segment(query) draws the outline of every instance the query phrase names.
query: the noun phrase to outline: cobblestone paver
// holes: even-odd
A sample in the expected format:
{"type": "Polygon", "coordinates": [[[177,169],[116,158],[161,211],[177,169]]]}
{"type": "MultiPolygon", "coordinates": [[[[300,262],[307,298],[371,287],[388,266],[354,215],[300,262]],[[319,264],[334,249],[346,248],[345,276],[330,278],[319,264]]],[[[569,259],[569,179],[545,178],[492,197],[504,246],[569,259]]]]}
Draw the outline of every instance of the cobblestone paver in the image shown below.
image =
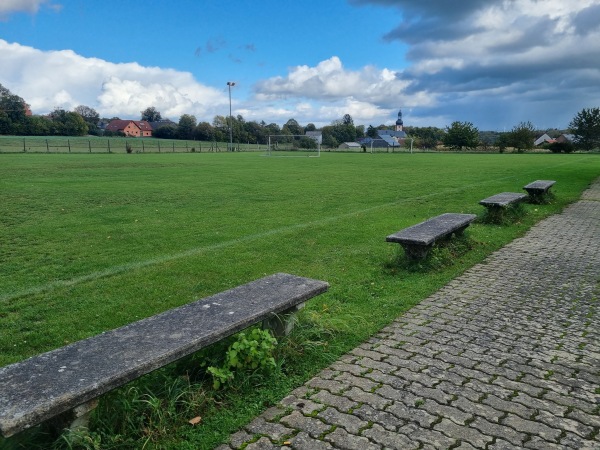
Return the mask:
{"type": "Polygon", "coordinates": [[[367,342],[358,347],[231,437],[229,444],[220,449],[484,449],[600,449],[600,198],[600,183],[595,183],[576,204],[538,224],[523,237],[514,241],[406,313],[367,342]]]}

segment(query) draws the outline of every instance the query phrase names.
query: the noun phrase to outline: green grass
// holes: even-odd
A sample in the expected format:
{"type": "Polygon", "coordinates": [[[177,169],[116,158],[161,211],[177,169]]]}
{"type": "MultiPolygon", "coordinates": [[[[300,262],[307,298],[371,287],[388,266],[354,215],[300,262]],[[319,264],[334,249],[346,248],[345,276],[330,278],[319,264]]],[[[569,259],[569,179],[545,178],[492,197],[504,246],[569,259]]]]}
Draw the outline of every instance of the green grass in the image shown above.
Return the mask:
{"type": "MultiPolygon", "coordinates": [[[[5,365],[273,273],[284,272],[325,280],[331,284],[330,292],[310,301],[301,316],[297,332],[283,345],[278,358],[283,370],[268,380],[244,383],[237,388],[202,400],[202,424],[192,428],[186,421],[192,417],[173,415],[168,430],[142,432],[117,448],[133,448],[148,440],[147,448],[211,448],[281,396],[493,251],[523,233],[536,222],[575,201],[590,182],[600,175],[600,155],[322,154],[321,158],[266,158],[256,153],[180,154],[6,154],[0,156],[0,330],[0,365],[5,365]],[[477,201],[502,191],[522,192],[522,186],[537,179],[554,179],[555,198],[548,205],[527,205],[517,223],[502,225],[476,223],[465,231],[469,241],[437,250],[429,261],[421,265],[405,264],[400,246],[384,242],[387,235],[443,212],[475,213],[483,217],[484,209],[477,201]]],[[[95,419],[101,434],[112,408],[128,410],[122,403],[135,402],[127,387],[103,400],[105,416],[95,419]]],[[[135,389],[144,389],[175,369],[167,368],[135,389]]],[[[17,444],[19,438],[4,441],[5,446],[17,444]]],[[[222,353],[222,346],[210,352],[222,353]]]]}

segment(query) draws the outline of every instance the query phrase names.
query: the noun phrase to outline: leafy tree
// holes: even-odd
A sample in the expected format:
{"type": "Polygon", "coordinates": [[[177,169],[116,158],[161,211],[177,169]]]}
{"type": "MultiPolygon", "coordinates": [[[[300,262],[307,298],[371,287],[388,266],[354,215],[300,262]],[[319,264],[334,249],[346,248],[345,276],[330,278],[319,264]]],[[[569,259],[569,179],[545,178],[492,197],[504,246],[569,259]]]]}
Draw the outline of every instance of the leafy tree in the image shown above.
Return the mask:
{"type": "Polygon", "coordinates": [[[311,131],[315,131],[317,130],[316,127],[313,123],[308,123],[304,129],[305,132],[311,131]]]}
{"type": "Polygon", "coordinates": [[[216,115],[213,119],[213,123],[212,124],[214,128],[218,129],[222,129],[226,131],[228,130],[228,120],[229,119],[224,116],[220,115],[216,115]]]}
{"type": "Polygon", "coordinates": [[[342,119],[342,123],[345,125],[354,125],[353,119],[352,119],[351,115],[347,114],[345,114],[342,119]]]}
{"type": "Polygon", "coordinates": [[[63,125],[64,134],[68,136],[85,136],[88,132],[88,126],[81,116],[76,113],[72,112],[67,112],[64,120],[63,125]]]}
{"type": "Polygon", "coordinates": [[[337,120],[332,122],[331,126],[325,127],[323,129],[323,143],[328,146],[334,147],[344,142],[354,142],[357,138],[357,128],[353,125],[353,121],[350,115],[346,114],[341,120],[337,120]]]}
{"type": "Polygon", "coordinates": [[[238,115],[232,118],[232,130],[233,138],[234,142],[250,142],[250,137],[245,128],[246,122],[242,115],[238,115]]]}
{"type": "Polygon", "coordinates": [[[498,138],[496,140],[495,144],[498,148],[501,153],[503,153],[504,152],[506,148],[510,146],[510,140],[509,133],[505,132],[499,134],[498,138]]]}
{"type": "Polygon", "coordinates": [[[147,108],[143,111],[141,111],[141,120],[150,122],[154,122],[159,121],[162,119],[161,114],[160,112],[156,110],[156,108],[152,106],[147,108]]]}
{"type": "Polygon", "coordinates": [[[198,140],[205,141],[213,141],[214,132],[213,127],[207,122],[200,122],[196,127],[194,134],[194,138],[198,140]]]}
{"type": "Polygon", "coordinates": [[[356,138],[361,138],[365,137],[365,126],[363,125],[359,125],[355,127],[356,129],[356,138]]]}
{"type": "Polygon", "coordinates": [[[190,140],[194,138],[194,133],[196,126],[196,116],[185,114],[180,117],[177,129],[177,134],[180,139],[190,140]]]}
{"type": "Polygon", "coordinates": [[[536,131],[532,123],[528,121],[526,122],[521,122],[511,130],[508,134],[508,146],[513,147],[519,151],[530,149],[534,148],[534,143],[536,131]]]}
{"type": "Polygon", "coordinates": [[[328,135],[324,134],[322,140],[322,144],[327,147],[332,148],[336,148],[340,145],[333,135],[328,135]]]}
{"type": "Polygon", "coordinates": [[[279,126],[275,123],[272,123],[265,126],[267,134],[268,135],[274,135],[281,134],[281,130],[279,126]]]}
{"type": "Polygon", "coordinates": [[[267,144],[267,132],[266,128],[264,124],[260,124],[254,121],[244,123],[244,132],[246,133],[248,142],[253,143],[267,144]]]}
{"type": "Polygon", "coordinates": [[[500,136],[501,132],[495,131],[480,131],[479,136],[479,138],[482,143],[482,145],[487,146],[495,146],[500,136]]]}
{"type": "Polygon", "coordinates": [[[559,153],[563,152],[565,153],[569,153],[573,152],[574,148],[574,147],[573,143],[569,142],[554,142],[548,145],[548,149],[553,153],[559,153]]]}
{"type": "Polygon", "coordinates": [[[357,138],[357,133],[356,129],[353,124],[343,124],[334,126],[334,134],[338,142],[354,142],[357,138]]]}
{"type": "Polygon", "coordinates": [[[378,135],[378,130],[371,125],[369,125],[366,132],[367,136],[371,138],[376,138],[378,135]]]}
{"type": "Polygon", "coordinates": [[[575,147],[585,150],[589,150],[600,147],[600,108],[596,107],[594,108],[585,108],[578,112],[569,125],[570,130],[575,136],[575,147]]]}
{"type": "Polygon", "coordinates": [[[48,115],[51,122],[49,129],[50,134],[70,136],[82,136],[88,133],[88,125],[80,115],[74,112],[68,112],[61,108],[57,108],[48,115]]]}
{"type": "Polygon", "coordinates": [[[49,134],[49,120],[44,117],[38,116],[28,117],[25,128],[25,134],[31,136],[45,136],[49,134]]]}
{"type": "Polygon", "coordinates": [[[213,140],[219,142],[229,141],[229,136],[228,119],[224,116],[220,115],[216,115],[213,119],[213,124],[212,122],[213,130],[213,140]]]}
{"type": "Polygon", "coordinates": [[[74,112],[80,115],[88,125],[88,132],[91,134],[98,134],[98,123],[100,119],[99,115],[93,108],[83,105],[78,105],[74,110],[74,112]]]}
{"type": "Polygon", "coordinates": [[[300,148],[307,149],[315,149],[319,146],[318,145],[316,140],[311,138],[312,137],[301,137],[298,144],[300,148]]]}
{"type": "Polygon", "coordinates": [[[166,139],[178,139],[178,127],[174,125],[164,125],[153,131],[153,136],[157,138],[166,139]]]}
{"type": "Polygon", "coordinates": [[[329,125],[331,126],[326,126],[322,128],[322,144],[327,147],[334,148],[339,147],[339,141],[336,139],[334,131],[334,125],[329,125]]]}
{"type": "Polygon", "coordinates": [[[404,130],[410,138],[415,138],[419,140],[414,144],[422,148],[432,149],[436,148],[439,142],[443,141],[445,134],[445,130],[435,127],[413,127],[409,126],[404,128],[404,130]]]}
{"type": "Polygon", "coordinates": [[[0,84],[0,134],[22,134],[27,118],[26,114],[27,106],[24,100],[20,97],[11,93],[9,90],[0,84]]]}
{"type": "Polygon", "coordinates": [[[282,134],[300,135],[304,135],[304,130],[295,119],[292,118],[287,121],[282,128],[282,134]]]}
{"type": "Polygon", "coordinates": [[[449,148],[461,150],[464,148],[473,149],[477,147],[479,143],[479,130],[470,122],[462,122],[456,121],[451,124],[451,126],[446,128],[446,133],[443,139],[444,145],[449,148]]]}

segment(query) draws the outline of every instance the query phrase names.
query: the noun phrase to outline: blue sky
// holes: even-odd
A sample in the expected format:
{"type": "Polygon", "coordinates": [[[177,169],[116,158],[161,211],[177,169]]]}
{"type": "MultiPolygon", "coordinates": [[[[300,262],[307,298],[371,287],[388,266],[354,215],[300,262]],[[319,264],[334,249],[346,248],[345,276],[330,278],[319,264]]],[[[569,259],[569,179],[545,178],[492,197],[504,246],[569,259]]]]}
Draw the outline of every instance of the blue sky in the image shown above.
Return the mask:
{"type": "Polygon", "coordinates": [[[291,117],[303,124],[326,125],[348,113],[358,125],[392,124],[401,106],[406,125],[444,127],[455,121],[469,121],[482,130],[508,130],[522,121],[532,121],[538,128],[565,127],[580,109],[600,106],[600,4],[599,0],[553,0],[465,0],[457,3],[444,0],[369,0],[285,1],[165,1],[0,0],[0,83],[30,103],[34,113],[44,114],[58,107],[70,110],[81,104],[95,108],[102,116],[138,119],[141,110],[153,105],[165,116],[177,121],[182,113],[194,114],[198,120],[212,122],[215,115],[229,114],[227,81],[237,82],[232,91],[233,113],[246,119],[284,124],[291,117]]]}

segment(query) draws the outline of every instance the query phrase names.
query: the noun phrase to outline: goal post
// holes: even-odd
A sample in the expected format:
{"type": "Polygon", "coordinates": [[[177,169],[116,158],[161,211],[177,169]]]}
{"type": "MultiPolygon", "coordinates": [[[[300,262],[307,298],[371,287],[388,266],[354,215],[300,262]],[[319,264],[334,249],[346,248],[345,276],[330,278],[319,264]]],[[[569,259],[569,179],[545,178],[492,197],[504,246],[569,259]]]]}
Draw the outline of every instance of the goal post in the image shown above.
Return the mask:
{"type": "Polygon", "coordinates": [[[320,136],[298,135],[268,135],[268,143],[266,156],[297,157],[320,157],[321,147],[320,136]]]}

